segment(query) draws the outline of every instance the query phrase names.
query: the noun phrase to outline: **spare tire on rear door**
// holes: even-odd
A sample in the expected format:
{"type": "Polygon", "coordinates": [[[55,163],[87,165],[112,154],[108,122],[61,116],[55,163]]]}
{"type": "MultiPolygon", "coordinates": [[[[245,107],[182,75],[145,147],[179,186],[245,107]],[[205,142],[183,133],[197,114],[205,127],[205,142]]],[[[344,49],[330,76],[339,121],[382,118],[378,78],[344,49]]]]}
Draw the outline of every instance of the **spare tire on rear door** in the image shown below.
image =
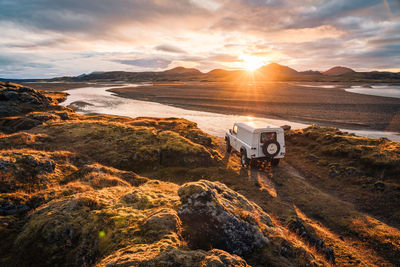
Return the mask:
{"type": "Polygon", "coordinates": [[[277,141],[273,140],[268,140],[270,141],[265,142],[262,147],[262,150],[265,156],[272,159],[273,158],[280,152],[280,145],[277,141]]]}

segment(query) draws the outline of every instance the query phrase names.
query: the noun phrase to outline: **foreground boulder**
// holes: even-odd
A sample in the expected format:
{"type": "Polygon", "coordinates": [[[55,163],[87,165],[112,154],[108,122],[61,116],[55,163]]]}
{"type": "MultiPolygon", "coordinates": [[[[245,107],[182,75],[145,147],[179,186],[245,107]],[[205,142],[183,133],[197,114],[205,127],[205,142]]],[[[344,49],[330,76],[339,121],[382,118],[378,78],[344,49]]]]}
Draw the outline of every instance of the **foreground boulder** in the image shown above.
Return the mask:
{"type": "Polygon", "coordinates": [[[115,266],[137,266],[144,267],[173,266],[192,267],[196,266],[215,267],[236,266],[241,267],[250,266],[243,259],[238,256],[230,254],[224,251],[216,249],[210,251],[196,250],[190,250],[183,248],[172,247],[171,244],[159,242],[150,246],[146,245],[138,245],[122,249],[111,256],[106,258],[97,265],[110,267],[115,266]]]}
{"type": "Polygon", "coordinates": [[[182,204],[179,209],[178,213],[184,224],[184,234],[191,248],[199,248],[203,249],[218,248],[234,254],[241,255],[249,254],[258,248],[261,248],[269,242],[268,238],[264,233],[272,229],[271,219],[256,205],[223,184],[216,182],[201,180],[202,181],[184,184],[178,191],[182,204]]]}
{"type": "Polygon", "coordinates": [[[47,121],[59,120],[61,114],[69,111],[70,110],[57,105],[60,101],[64,100],[67,94],[62,92],[52,92],[40,91],[27,87],[12,83],[0,82],[0,132],[11,133],[23,130],[28,130],[47,121]],[[54,113],[49,113],[50,109],[54,113]],[[60,114],[55,114],[57,112],[60,114]]]}
{"type": "Polygon", "coordinates": [[[52,101],[50,97],[47,97],[38,91],[28,87],[24,87],[16,84],[10,83],[6,83],[0,82],[0,117],[13,115],[25,113],[30,111],[39,109],[50,105],[52,101]]]}

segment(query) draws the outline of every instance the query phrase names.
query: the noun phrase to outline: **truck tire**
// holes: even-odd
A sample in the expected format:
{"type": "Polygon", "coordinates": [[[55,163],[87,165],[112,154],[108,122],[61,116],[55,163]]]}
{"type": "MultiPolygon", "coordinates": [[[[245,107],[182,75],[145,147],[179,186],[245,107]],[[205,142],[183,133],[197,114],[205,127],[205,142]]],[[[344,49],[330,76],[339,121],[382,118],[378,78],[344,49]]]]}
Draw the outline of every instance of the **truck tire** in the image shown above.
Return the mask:
{"type": "Polygon", "coordinates": [[[270,158],[271,159],[275,157],[280,151],[280,145],[277,141],[273,140],[272,140],[265,142],[262,147],[262,151],[266,157],[270,158]]]}
{"type": "Polygon", "coordinates": [[[240,153],[241,159],[241,165],[245,168],[247,168],[249,164],[249,159],[247,158],[247,154],[245,149],[241,149],[241,155],[240,153]]]}
{"type": "Polygon", "coordinates": [[[231,153],[232,147],[230,144],[230,139],[228,136],[226,139],[226,151],[228,154],[231,153]]]}
{"type": "Polygon", "coordinates": [[[271,164],[272,168],[273,167],[279,166],[278,165],[280,161],[279,157],[278,159],[272,159],[271,164]]]}

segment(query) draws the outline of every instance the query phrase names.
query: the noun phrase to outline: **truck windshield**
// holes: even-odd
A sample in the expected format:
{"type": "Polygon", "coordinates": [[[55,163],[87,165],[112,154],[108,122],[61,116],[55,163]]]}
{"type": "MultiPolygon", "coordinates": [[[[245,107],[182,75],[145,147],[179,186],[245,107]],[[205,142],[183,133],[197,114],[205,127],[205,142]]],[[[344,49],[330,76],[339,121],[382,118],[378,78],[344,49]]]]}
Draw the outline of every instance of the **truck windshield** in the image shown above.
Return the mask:
{"type": "Polygon", "coordinates": [[[264,143],[271,140],[276,140],[276,132],[263,132],[262,134],[261,132],[260,138],[260,142],[263,143],[264,143]]]}

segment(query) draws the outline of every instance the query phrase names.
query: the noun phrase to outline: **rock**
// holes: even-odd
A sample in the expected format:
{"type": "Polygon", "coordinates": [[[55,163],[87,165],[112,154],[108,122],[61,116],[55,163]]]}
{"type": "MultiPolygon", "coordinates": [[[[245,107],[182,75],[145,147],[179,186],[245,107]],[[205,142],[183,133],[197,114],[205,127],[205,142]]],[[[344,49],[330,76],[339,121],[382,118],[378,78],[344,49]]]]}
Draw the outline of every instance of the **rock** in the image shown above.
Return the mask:
{"type": "Polygon", "coordinates": [[[349,176],[353,175],[358,176],[362,175],[361,174],[356,168],[352,167],[347,167],[344,171],[345,174],[349,176]]]}
{"type": "Polygon", "coordinates": [[[280,250],[280,254],[285,257],[288,258],[295,258],[296,256],[296,254],[292,247],[289,243],[289,242],[285,240],[281,243],[280,250]]]}
{"type": "Polygon", "coordinates": [[[192,251],[164,244],[163,245],[162,241],[149,246],[139,244],[131,247],[121,249],[115,252],[111,255],[100,262],[97,266],[105,266],[109,267],[124,266],[156,267],[160,266],[171,267],[179,266],[184,267],[192,267],[196,266],[211,267],[221,267],[232,266],[243,267],[250,266],[243,259],[238,256],[216,249],[210,251],[196,250],[192,250],[192,251]]]}
{"type": "Polygon", "coordinates": [[[375,183],[374,186],[377,190],[382,191],[384,191],[386,186],[384,185],[386,184],[380,181],[379,181],[375,183]]]}
{"type": "Polygon", "coordinates": [[[69,119],[69,115],[68,112],[61,112],[56,114],[63,120],[68,120],[69,119]]]}
{"type": "Polygon", "coordinates": [[[179,233],[181,229],[181,222],[175,210],[169,209],[162,209],[157,211],[157,212],[153,214],[145,221],[144,225],[144,229],[159,232],[166,234],[172,232],[177,232],[179,233]]]}
{"type": "Polygon", "coordinates": [[[183,235],[185,236],[190,247],[195,249],[199,248],[204,249],[217,248],[239,255],[250,253],[255,249],[260,248],[267,244],[269,240],[260,230],[261,225],[267,228],[271,225],[271,221],[268,215],[263,212],[260,207],[249,201],[241,195],[218,182],[202,181],[184,184],[178,191],[182,204],[178,210],[178,214],[182,221],[184,230],[183,235]]]}
{"type": "Polygon", "coordinates": [[[317,164],[318,165],[322,166],[326,166],[330,163],[328,161],[324,160],[319,160],[317,164]]]}
{"type": "Polygon", "coordinates": [[[334,178],[335,177],[339,176],[341,174],[339,172],[335,170],[331,170],[329,173],[330,177],[334,178]]]}
{"type": "Polygon", "coordinates": [[[318,162],[319,161],[319,157],[316,156],[312,154],[311,154],[307,156],[307,158],[314,162],[318,162]]]}
{"type": "Polygon", "coordinates": [[[4,204],[0,204],[0,216],[2,216],[13,215],[13,214],[25,212],[30,210],[29,206],[28,206],[24,204],[19,204],[19,205],[12,203],[2,203],[4,204]]]}
{"type": "Polygon", "coordinates": [[[3,172],[4,173],[9,171],[14,167],[15,161],[6,159],[0,159],[0,172],[3,172]]]}
{"type": "Polygon", "coordinates": [[[1,120],[0,121],[1,123],[0,130],[7,133],[11,133],[30,129],[41,124],[42,124],[42,122],[37,120],[25,117],[13,117],[9,118],[5,118],[1,120]]]}
{"type": "Polygon", "coordinates": [[[76,111],[81,111],[86,109],[84,108],[91,106],[95,106],[92,104],[87,102],[81,101],[75,101],[68,105],[69,108],[71,108],[76,111]]]}
{"type": "Polygon", "coordinates": [[[39,173],[45,172],[50,173],[54,172],[55,168],[56,165],[55,165],[54,161],[47,159],[39,159],[31,155],[28,155],[23,158],[23,159],[26,163],[32,167],[38,168],[37,169],[39,173]]]}
{"type": "Polygon", "coordinates": [[[203,266],[208,267],[216,267],[235,266],[248,266],[246,262],[241,258],[235,255],[232,255],[224,251],[216,249],[212,249],[214,250],[209,251],[210,255],[206,256],[203,261],[203,266]]]}
{"type": "Polygon", "coordinates": [[[54,114],[41,112],[42,113],[32,113],[28,115],[28,119],[29,118],[40,121],[40,122],[44,122],[50,120],[56,120],[60,118],[54,114]]]}
{"type": "Polygon", "coordinates": [[[14,101],[18,99],[18,93],[14,91],[5,91],[4,94],[4,98],[7,100],[14,101]]]}
{"type": "Polygon", "coordinates": [[[15,85],[11,85],[7,86],[0,82],[0,101],[2,102],[0,106],[0,117],[17,115],[29,112],[40,108],[47,107],[51,105],[52,100],[44,95],[40,92],[36,90],[26,87],[15,85]]]}

